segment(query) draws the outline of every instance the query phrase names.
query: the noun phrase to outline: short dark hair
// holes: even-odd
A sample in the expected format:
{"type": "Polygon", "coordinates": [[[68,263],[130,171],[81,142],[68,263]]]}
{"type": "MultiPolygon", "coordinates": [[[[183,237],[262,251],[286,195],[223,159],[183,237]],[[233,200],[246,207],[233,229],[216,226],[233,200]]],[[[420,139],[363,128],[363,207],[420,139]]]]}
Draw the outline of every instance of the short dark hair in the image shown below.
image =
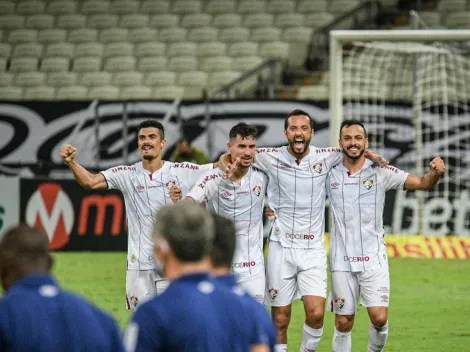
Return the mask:
{"type": "Polygon", "coordinates": [[[210,255],[213,267],[227,267],[231,268],[232,263],[236,246],[236,232],[235,227],[232,221],[222,216],[215,213],[212,214],[214,221],[214,230],[215,234],[214,238],[213,247],[210,255]]]}
{"type": "Polygon", "coordinates": [[[356,119],[347,119],[343,121],[342,122],[340,126],[339,137],[341,140],[341,133],[343,128],[348,127],[355,125],[357,125],[363,128],[365,136],[366,139],[367,137],[367,132],[362,122],[356,119]]]}
{"type": "Polygon", "coordinates": [[[164,132],[164,126],[158,121],[154,119],[147,119],[149,120],[142,121],[138,126],[138,131],[139,131],[144,128],[156,128],[159,130],[161,139],[165,139],[164,132]]]}
{"type": "Polygon", "coordinates": [[[254,139],[257,137],[257,127],[254,125],[249,124],[242,122],[232,127],[229,133],[229,137],[230,139],[235,138],[239,135],[240,136],[244,139],[251,137],[254,139]]]}
{"type": "Polygon", "coordinates": [[[303,115],[308,117],[310,121],[310,125],[313,130],[314,128],[314,123],[313,119],[308,113],[304,111],[299,109],[296,109],[287,114],[287,115],[284,122],[284,129],[287,130],[288,126],[288,121],[291,116],[301,116],[303,115]]]}

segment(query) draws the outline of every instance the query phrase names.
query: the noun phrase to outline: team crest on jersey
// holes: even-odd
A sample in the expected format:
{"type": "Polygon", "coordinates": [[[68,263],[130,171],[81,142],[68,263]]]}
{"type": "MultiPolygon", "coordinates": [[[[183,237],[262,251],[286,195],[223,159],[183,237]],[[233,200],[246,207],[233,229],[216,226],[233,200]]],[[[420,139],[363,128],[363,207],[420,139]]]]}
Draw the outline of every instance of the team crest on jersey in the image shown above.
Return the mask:
{"type": "Polygon", "coordinates": [[[256,184],[253,188],[253,192],[257,195],[255,196],[260,196],[261,192],[261,186],[257,185],[256,184]]]}
{"type": "Polygon", "coordinates": [[[136,296],[131,296],[130,298],[130,302],[133,307],[136,307],[138,303],[139,300],[138,299],[136,296]]]}
{"type": "Polygon", "coordinates": [[[334,302],[335,306],[339,309],[341,310],[344,306],[345,302],[345,299],[341,297],[339,297],[334,300],[334,302]]]}
{"type": "Polygon", "coordinates": [[[314,164],[312,167],[312,168],[315,172],[320,173],[322,172],[322,165],[323,167],[322,163],[319,162],[319,163],[314,164]]]}
{"type": "Polygon", "coordinates": [[[171,189],[172,187],[176,186],[176,182],[175,180],[171,180],[167,182],[166,181],[165,185],[167,189],[171,189]]]}
{"type": "Polygon", "coordinates": [[[372,188],[374,181],[371,179],[367,179],[362,181],[363,186],[368,190],[370,190],[372,188]]]}
{"type": "Polygon", "coordinates": [[[268,290],[268,292],[271,297],[274,300],[277,296],[278,292],[279,291],[272,288],[268,290]]]}

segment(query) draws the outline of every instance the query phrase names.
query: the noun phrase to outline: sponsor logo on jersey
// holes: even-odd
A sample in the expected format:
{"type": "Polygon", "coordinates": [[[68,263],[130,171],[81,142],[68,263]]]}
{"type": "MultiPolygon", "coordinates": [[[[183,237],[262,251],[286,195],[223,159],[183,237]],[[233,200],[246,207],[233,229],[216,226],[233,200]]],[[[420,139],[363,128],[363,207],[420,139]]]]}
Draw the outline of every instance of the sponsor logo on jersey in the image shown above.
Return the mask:
{"type": "Polygon", "coordinates": [[[331,152],[336,152],[340,153],[343,151],[339,148],[317,148],[316,151],[316,153],[331,152]]]}
{"type": "Polygon", "coordinates": [[[285,236],[286,238],[291,239],[312,240],[316,237],[312,234],[302,234],[286,233],[285,236]]]}
{"type": "Polygon", "coordinates": [[[334,301],[335,306],[340,310],[344,307],[345,302],[345,298],[341,297],[337,297],[334,301]]]}
{"type": "Polygon", "coordinates": [[[332,184],[331,182],[331,188],[334,189],[339,189],[337,188],[341,185],[337,182],[333,182],[332,184]]]}
{"type": "Polygon", "coordinates": [[[315,172],[320,173],[322,172],[323,167],[322,163],[318,162],[320,163],[315,163],[312,167],[312,168],[315,172]]]}
{"type": "Polygon", "coordinates": [[[383,295],[380,297],[382,302],[386,302],[385,303],[389,301],[389,296],[387,295],[383,295]]]}
{"type": "Polygon", "coordinates": [[[371,179],[367,179],[362,181],[363,186],[368,190],[370,190],[372,187],[374,183],[375,182],[371,179]]]}
{"type": "Polygon", "coordinates": [[[136,171],[136,168],[131,166],[122,166],[113,168],[112,169],[111,171],[114,173],[122,171],[130,170],[132,171],[136,171]]]}
{"type": "Polygon", "coordinates": [[[204,188],[207,182],[211,180],[215,179],[219,177],[217,174],[210,174],[212,175],[207,175],[202,182],[198,185],[200,188],[204,188]]]}
{"type": "Polygon", "coordinates": [[[256,266],[256,262],[254,261],[248,261],[246,262],[233,263],[232,265],[232,268],[247,268],[251,267],[256,266]]]}
{"type": "Polygon", "coordinates": [[[257,151],[258,153],[271,152],[277,152],[279,151],[275,148],[258,148],[257,151]]]}
{"type": "Polygon", "coordinates": [[[175,180],[171,180],[165,183],[165,187],[169,190],[173,187],[176,186],[176,182],[175,180]]]}
{"type": "Polygon", "coordinates": [[[353,262],[367,262],[371,259],[370,258],[369,256],[354,256],[348,257],[350,256],[344,256],[344,261],[353,262]]]}
{"type": "Polygon", "coordinates": [[[194,170],[199,170],[199,165],[192,164],[186,163],[175,163],[174,162],[173,167],[178,168],[194,170]]]}
{"type": "Polygon", "coordinates": [[[253,188],[253,193],[254,191],[255,195],[259,197],[261,193],[261,188],[262,190],[261,186],[257,185],[256,184],[253,188]]]}
{"type": "Polygon", "coordinates": [[[270,296],[273,300],[277,297],[278,292],[279,291],[273,288],[270,288],[268,292],[270,296]]]}

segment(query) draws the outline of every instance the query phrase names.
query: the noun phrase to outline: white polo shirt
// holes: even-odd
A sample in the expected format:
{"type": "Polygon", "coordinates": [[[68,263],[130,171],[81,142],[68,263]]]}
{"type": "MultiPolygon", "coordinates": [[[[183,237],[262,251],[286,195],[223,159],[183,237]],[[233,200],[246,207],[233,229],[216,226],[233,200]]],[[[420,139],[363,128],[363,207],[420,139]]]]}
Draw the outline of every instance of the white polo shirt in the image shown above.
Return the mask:
{"type": "Polygon", "coordinates": [[[328,172],[332,166],[338,164],[342,159],[343,155],[341,149],[335,148],[319,148],[311,146],[308,154],[297,165],[297,161],[288,151],[288,146],[277,148],[259,148],[256,158],[255,166],[266,172],[269,178],[268,193],[269,204],[276,216],[270,236],[270,241],[279,241],[283,247],[294,248],[316,248],[324,249],[325,213],[325,180],[328,172]]]}
{"type": "Polygon", "coordinates": [[[184,196],[200,175],[213,168],[213,164],[198,165],[190,163],[175,163],[164,161],[163,166],[152,174],[144,169],[141,162],[128,166],[118,166],[101,172],[104,176],[110,189],[117,189],[122,192],[125,204],[128,227],[128,251],[127,266],[128,270],[150,270],[155,269],[152,235],[157,210],[166,204],[173,203],[169,195],[169,189],[174,185],[181,187],[184,196]]]}
{"type": "Polygon", "coordinates": [[[358,272],[368,270],[376,267],[388,265],[386,247],[384,239],[383,214],[386,192],[391,189],[403,189],[408,174],[391,166],[381,167],[367,159],[362,169],[354,174],[350,174],[342,162],[331,169],[327,179],[327,192],[331,202],[332,220],[330,247],[330,271],[347,271],[358,272]]]}
{"type": "Polygon", "coordinates": [[[223,179],[221,169],[215,169],[205,173],[197,182],[187,196],[193,198],[198,204],[205,200],[207,209],[234,221],[236,230],[236,248],[233,261],[232,270],[238,275],[254,275],[264,271],[263,240],[263,215],[264,197],[268,180],[265,173],[254,167],[250,167],[248,172],[241,178],[241,184],[223,179]]]}

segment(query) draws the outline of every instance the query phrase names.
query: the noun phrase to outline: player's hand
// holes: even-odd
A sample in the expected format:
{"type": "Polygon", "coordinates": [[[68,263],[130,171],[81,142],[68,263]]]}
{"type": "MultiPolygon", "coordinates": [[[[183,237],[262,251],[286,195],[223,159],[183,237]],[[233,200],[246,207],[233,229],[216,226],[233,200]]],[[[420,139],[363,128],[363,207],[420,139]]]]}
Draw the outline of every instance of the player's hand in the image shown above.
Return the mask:
{"type": "Polygon", "coordinates": [[[234,175],[238,168],[240,162],[240,158],[238,158],[232,163],[227,165],[223,170],[223,178],[225,179],[229,179],[234,175]]]}
{"type": "Polygon", "coordinates": [[[73,161],[75,160],[76,155],[77,151],[76,148],[69,144],[67,144],[63,146],[60,151],[60,154],[63,160],[68,164],[73,161]]]}
{"type": "Polygon", "coordinates": [[[440,176],[444,174],[445,170],[445,164],[443,160],[439,157],[435,157],[429,164],[429,165],[433,171],[437,173],[440,176]]]}
{"type": "Polygon", "coordinates": [[[374,152],[370,150],[367,150],[364,155],[365,155],[366,158],[369,159],[380,166],[387,166],[389,163],[389,161],[385,160],[381,155],[374,152]]]}
{"type": "Polygon", "coordinates": [[[178,187],[178,186],[174,186],[170,188],[169,193],[170,197],[174,203],[175,203],[179,202],[182,198],[182,193],[181,188],[178,187]]]}
{"type": "Polygon", "coordinates": [[[265,214],[266,218],[270,221],[274,221],[276,218],[275,214],[273,210],[271,208],[267,207],[266,209],[265,207],[265,214]]]}

